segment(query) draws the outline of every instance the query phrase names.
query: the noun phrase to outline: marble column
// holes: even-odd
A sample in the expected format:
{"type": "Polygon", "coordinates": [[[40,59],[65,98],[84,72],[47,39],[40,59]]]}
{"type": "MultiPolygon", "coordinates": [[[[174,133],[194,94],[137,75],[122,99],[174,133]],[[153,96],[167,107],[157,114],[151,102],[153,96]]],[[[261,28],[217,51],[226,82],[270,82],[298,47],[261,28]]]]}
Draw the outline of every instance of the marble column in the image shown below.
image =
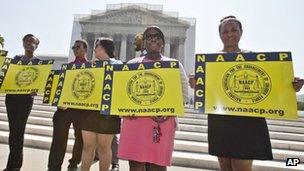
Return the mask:
{"type": "Polygon", "coordinates": [[[164,54],[165,56],[170,58],[170,39],[166,39],[165,42],[165,50],[164,54]]]}
{"type": "Polygon", "coordinates": [[[95,34],[90,34],[92,33],[88,34],[87,40],[86,40],[88,44],[88,48],[87,59],[90,60],[92,59],[93,55],[94,42],[95,38],[95,34]]]}
{"type": "Polygon", "coordinates": [[[120,60],[123,62],[126,62],[126,55],[127,41],[126,35],[122,35],[121,40],[120,56],[120,60]]]}
{"type": "Polygon", "coordinates": [[[94,38],[93,41],[94,39],[92,50],[92,55],[90,59],[93,60],[95,60],[95,50],[94,52],[96,40],[100,37],[101,37],[101,34],[94,34],[94,38]]]}
{"type": "Polygon", "coordinates": [[[184,61],[185,55],[184,48],[185,46],[184,45],[185,39],[184,38],[180,38],[179,40],[178,51],[178,55],[177,56],[179,61],[184,65],[184,61]]]}

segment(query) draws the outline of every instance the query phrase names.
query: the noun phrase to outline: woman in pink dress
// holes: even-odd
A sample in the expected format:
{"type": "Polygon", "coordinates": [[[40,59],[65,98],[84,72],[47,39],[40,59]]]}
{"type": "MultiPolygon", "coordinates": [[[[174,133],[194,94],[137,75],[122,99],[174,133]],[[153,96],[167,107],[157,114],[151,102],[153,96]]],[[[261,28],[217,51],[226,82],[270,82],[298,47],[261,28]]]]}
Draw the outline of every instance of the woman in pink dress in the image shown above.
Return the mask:
{"type": "MultiPolygon", "coordinates": [[[[175,131],[177,127],[176,117],[163,117],[123,117],[118,153],[118,157],[122,159],[129,160],[130,171],[145,171],[146,166],[147,167],[154,171],[165,171],[167,166],[171,166],[174,141],[175,131]]],[[[147,52],[145,56],[133,59],[127,63],[139,63],[159,61],[175,61],[177,60],[165,57],[161,53],[161,51],[164,46],[164,36],[161,30],[155,26],[151,26],[146,29],[144,33],[144,42],[147,52]]],[[[179,62],[182,88],[183,90],[184,102],[187,98],[187,90],[188,86],[187,79],[183,66],[179,62]]]]}

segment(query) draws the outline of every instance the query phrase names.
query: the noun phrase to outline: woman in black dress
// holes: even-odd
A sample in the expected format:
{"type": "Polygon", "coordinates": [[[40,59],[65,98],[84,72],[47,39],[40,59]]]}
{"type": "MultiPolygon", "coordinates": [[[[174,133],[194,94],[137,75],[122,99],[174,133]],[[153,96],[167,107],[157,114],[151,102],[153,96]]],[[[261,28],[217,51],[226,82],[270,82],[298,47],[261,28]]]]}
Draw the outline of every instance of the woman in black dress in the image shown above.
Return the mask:
{"type": "MultiPolygon", "coordinates": [[[[208,132],[209,154],[217,156],[218,158],[221,170],[234,171],[250,171],[252,168],[252,162],[254,159],[261,160],[272,160],[273,156],[271,148],[270,138],[267,125],[265,118],[235,116],[219,115],[208,115],[208,132]]],[[[223,43],[224,47],[221,52],[227,53],[232,52],[247,52],[240,49],[238,44],[243,32],[241,23],[235,16],[227,16],[220,21],[219,30],[220,37],[223,43]]],[[[295,78],[294,86],[297,92],[303,87],[300,85],[303,79],[295,78]]]]}
{"type": "MultiPolygon", "coordinates": [[[[95,150],[97,146],[99,161],[100,159],[99,166],[99,171],[108,171],[111,163],[112,156],[112,152],[111,148],[112,140],[114,135],[120,133],[120,118],[117,116],[111,116],[113,115],[105,116],[101,115],[99,111],[87,111],[87,116],[83,124],[82,129],[83,145],[82,160],[81,171],[89,171],[95,155],[95,150]]],[[[106,38],[99,38],[95,43],[95,59],[102,61],[109,61],[110,64],[122,64],[122,62],[114,58],[114,44],[112,39],[106,38]]]]}

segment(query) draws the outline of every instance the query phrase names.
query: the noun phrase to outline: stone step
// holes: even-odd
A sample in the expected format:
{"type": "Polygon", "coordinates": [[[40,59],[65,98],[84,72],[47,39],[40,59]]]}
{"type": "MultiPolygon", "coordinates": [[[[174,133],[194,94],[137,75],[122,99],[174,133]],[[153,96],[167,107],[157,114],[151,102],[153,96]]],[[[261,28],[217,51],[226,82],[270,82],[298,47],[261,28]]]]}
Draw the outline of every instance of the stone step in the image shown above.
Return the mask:
{"type": "MultiPolygon", "coordinates": [[[[41,117],[35,116],[31,116],[31,114],[28,118],[27,123],[29,124],[42,125],[46,126],[50,126],[52,127],[53,125],[52,118],[41,117]]],[[[0,113],[0,120],[5,121],[7,121],[7,116],[6,112],[4,115],[4,113],[0,113]]]]}
{"type": "MultiPolygon", "coordinates": [[[[293,127],[299,127],[304,128],[304,122],[298,121],[294,121],[272,120],[267,120],[267,124],[270,125],[288,126],[293,127]]],[[[201,125],[207,125],[208,123],[209,122],[205,119],[198,119],[188,118],[187,115],[189,114],[186,114],[186,117],[182,117],[178,119],[180,121],[178,122],[184,124],[201,125]]]]}
{"type": "MultiPolygon", "coordinates": [[[[285,140],[283,140],[271,139],[272,148],[274,149],[278,149],[291,150],[304,152],[304,142],[285,140]]],[[[182,142],[187,142],[195,144],[198,143],[208,143],[207,134],[199,135],[191,135],[191,131],[190,133],[188,132],[177,131],[176,134],[175,138],[176,140],[180,140],[182,142]],[[193,138],[188,138],[192,136],[193,137],[198,137],[194,140],[193,138]]]]}
{"type": "MultiPolygon", "coordinates": [[[[188,155],[180,155],[180,153],[174,151],[173,154],[173,163],[174,165],[187,166],[187,167],[192,166],[190,167],[204,168],[203,165],[200,164],[202,161],[198,159],[194,159],[192,156],[198,154],[196,153],[190,153],[182,152],[182,154],[186,154],[185,153],[188,155]],[[179,159],[176,162],[175,158],[179,159]]],[[[51,137],[40,136],[28,134],[26,133],[24,136],[24,146],[32,147],[49,150],[51,143],[52,140],[51,137]]],[[[0,129],[0,142],[3,143],[8,143],[8,132],[2,131],[0,129]]],[[[71,152],[74,141],[72,140],[68,140],[67,152],[71,152]]],[[[218,169],[218,166],[215,161],[214,163],[215,167],[212,169],[218,169]]]]}
{"type": "MultiPolygon", "coordinates": [[[[272,139],[287,140],[300,141],[304,142],[304,134],[292,133],[287,133],[274,131],[270,131],[270,136],[272,139]]],[[[28,120],[28,124],[41,125],[49,126],[52,127],[52,119],[47,117],[42,117],[32,116],[32,115],[34,111],[32,111],[31,115],[28,120]]],[[[179,138],[196,141],[206,141],[206,139],[207,139],[205,135],[207,132],[199,132],[196,134],[195,132],[193,133],[184,129],[180,129],[187,133],[186,134],[186,135],[181,134],[184,136],[179,138]]],[[[7,121],[7,117],[6,114],[2,113],[0,113],[0,120],[5,121],[7,121]]],[[[186,125],[183,127],[193,127],[190,125],[186,125]]]]}
{"type": "MultiPolygon", "coordinates": [[[[273,148],[285,149],[302,150],[304,151],[304,140],[303,138],[303,142],[290,141],[282,140],[277,140],[273,139],[271,140],[273,148]]],[[[176,134],[176,139],[179,139],[191,141],[196,141],[207,142],[207,133],[199,133],[195,135],[191,134],[191,132],[183,132],[178,131],[176,134]],[[186,135],[184,135],[184,133],[188,134],[186,135]],[[183,136],[178,136],[181,135],[183,136]]],[[[45,118],[33,116],[29,116],[27,124],[35,125],[39,125],[52,127],[52,119],[50,118],[45,118]]],[[[0,121],[7,121],[7,119],[6,114],[1,114],[0,112],[0,121]]],[[[71,138],[73,138],[73,130],[71,130],[70,137],[71,138]]],[[[51,136],[51,132],[46,135],[51,136]]],[[[31,134],[38,134],[35,130],[36,133],[31,132],[33,133],[31,134]]],[[[44,133],[43,131],[40,133],[44,133]]]]}
{"type": "MultiPolygon", "coordinates": [[[[32,109],[42,111],[49,111],[54,113],[57,109],[57,107],[46,105],[37,104],[33,104],[33,105],[32,109]]],[[[5,107],[5,104],[4,103],[0,103],[0,107],[5,107]]]]}
{"type": "MultiPolygon", "coordinates": [[[[193,141],[200,141],[207,142],[207,133],[192,132],[186,131],[176,131],[176,133],[175,138],[177,139],[193,141]]],[[[289,133],[273,132],[269,132],[272,140],[292,141],[303,143],[304,141],[304,134],[295,134],[289,133]]]]}
{"type": "MultiPolygon", "coordinates": [[[[219,164],[218,166],[217,158],[208,154],[204,153],[197,153],[181,151],[175,150],[173,153],[173,165],[180,166],[185,166],[189,167],[189,166],[198,168],[207,169],[219,169],[219,164]]],[[[253,166],[253,170],[260,171],[294,171],[299,170],[299,171],[304,169],[304,167],[301,165],[294,167],[289,167],[285,166],[285,161],[254,161],[253,166]]],[[[24,145],[28,147],[32,147],[44,149],[49,149],[51,144],[51,137],[46,137],[28,134],[25,134],[25,136],[24,145]]],[[[0,142],[4,143],[8,143],[8,132],[2,131],[0,131],[0,142]]],[[[68,152],[71,152],[73,143],[75,141],[71,140],[68,140],[68,144],[67,149],[68,152]]]]}
{"type": "MultiPolygon", "coordinates": [[[[268,127],[270,131],[286,132],[295,133],[304,133],[304,125],[303,127],[304,122],[295,122],[285,121],[275,120],[277,121],[271,120],[269,123],[268,127]],[[271,124],[275,121],[275,125],[271,124]]],[[[186,118],[179,118],[179,121],[181,129],[187,131],[202,132],[206,132],[207,128],[207,122],[206,120],[202,120],[186,118]],[[190,125],[190,127],[188,126],[186,125],[190,125]]],[[[31,112],[31,116],[47,117],[50,118],[52,117],[54,112],[47,111],[41,110],[36,110],[36,108],[34,108],[31,112]]],[[[2,106],[0,106],[0,113],[6,113],[6,108],[2,106]]],[[[49,106],[45,106],[43,107],[47,107],[49,106]]]]}
{"type": "MultiPolygon", "coordinates": [[[[304,133],[304,128],[296,127],[282,126],[272,125],[268,125],[269,132],[270,131],[284,132],[289,133],[300,133],[298,134],[304,133]]],[[[185,131],[200,132],[207,132],[207,126],[205,125],[199,125],[183,124],[179,124],[180,131],[181,130],[185,131]]]]}
{"type": "MultiPolygon", "coordinates": [[[[206,142],[196,142],[181,140],[176,139],[175,148],[179,148],[176,150],[183,151],[195,152],[204,153],[208,153],[208,143],[206,142]]],[[[37,125],[27,124],[25,133],[33,135],[47,137],[52,137],[52,127],[46,126],[37,125]]],[[[299,157],[304,160],[304,152],[302,151],[288,150],[279,149],[275,149],[275,146],[273,146],[273,152],[275,161],[276,160],[285,160],[286,156],[293,157],[299,157]]],[[[3,131],[8,131],[8,123],[3,121],[0,121],[0,130],[3,131]]],[[[297,146],[294,148],[298,149],[303,150],[303,145],[295,143],[293,145],[292,142],[286,142],[289,143],[289,148],[293,148],[293,146],[297,146]]],[[[69,138],[73,140],[73,131],[71,130],[69,134],[69,138]]]]}
{"type": "MultiPolygon", "coordinates": [[[[198,142],[179,140],[175,140],[174,145],[174,150],[180,151],[184,151],[196,153],[208,153],[208,143],[206,142],[198,142]]],[[[304,151],[287,150],[279,149],[275,149],[273,146],[272,153],[273,151],[273,156],[275,160],[286,161],[286,158],[300,158],[301,162],[302,161],[304,160],[304,151]]],[[[303,150],[302,148],[301,150],[303,150]]]]}
{"type": "MultiPolygon", "coordinates": [[[[52,119],[50,117],[48,118],[37,116],[32,116],[32,113],[31,116],[29,118],[28,123],[36,124],[41,125],[47,125],[52,126],[52,119]]],[[[179,118],[178,120],[180,124],[195,125],[200,125],[205,126],[207,125],[207,121],[205,120],[200,120],[185,118],[179,118]]],[[[6,113],[1,113],[0,111],[0,119],[5,120],[6,120],[6,113]]],[[[280,121],[282,122],[282,126],[296,127],[297,126],[295,126],[284,124],[286,122],[280,121]]],[[[301,126],[300,124],[302,124],[303,126],[304,123],[300,123],[296,123],[294,124],[299,126],[297,127],[302,127],[301,126]]],[[[269,126],[271,125],[270,123],[269,126]]]]}
{"type": "MultiPolygon", "coordinates": [[[[43,117],[48,118],[52,118],[54,114],[54,112],[47,111],[43,111],[32,109],[30,115],[31,116],[43,117]]],[[[0,113],[5,113],[6,115],[7,110],[6,112],[6,107],[0,106],[0,113]]]]}
{"type": "MultiPolygon", "coordinates": [[[[173,161],[177,163],[182,166],[183,165],[180,164],[185,163],[184,167],[185,166],[192,164],[192,165],[199,164],[198,168],[199,167],[204,168],[215,169],[219,169],[217,158],[213,156],[211,156],[207,154],[199,154],[195,153],[191,155],[192,160],[189,161],[192,163],[186,163],[185,158],[190,158],[189,153],[185,152],[178,151],[174,151],[174,154],[181,156],[180,158],[176,156],[173,161]]],[[[286,166],[285,161],[261,161],[255,160],[253,163],[253,170],[256,171],[288,171],[297,170],[299,171],[304,169],[304,165],[293,166],[295,167],[286,166]]]]}
{"type": "MultiPolygon", "coordinates": [[[[278,126],[268,125],[270,133],[270,134],[273,132],[280,132],[280,134],[281,134],[288,131],[288,133],[292,133],[303,134],[304,132],[304,128],[291,127],[287,126],[278,126]]],[[[180,129],[181,131],[194,132],[200,132],[207,133],[207,126],[196,125],[184,124],[179,124],[180,129]]],[[[52,119],[50,118],[38,117],[34,115],[34,116],[30,116],[28,120],[28,123],[42,125],[52,126],[52,119]]],[[[3,120],[7,120],[7,118],[6,114],[0,112],[0,119],[3,120]]],[[[275,139],[279,139],[282,137],[276,136],[275,139]]],[[[288,139],[285,138],[284,140],[293,140],[293,139],[288,138],[288,139]]],[[[302,140],[298,139],[295,139],[295,140],[299,141],[303,141],[302,140]]],[[[32,111],[31,115],[34,112],[36,111],[32,111]]]]}

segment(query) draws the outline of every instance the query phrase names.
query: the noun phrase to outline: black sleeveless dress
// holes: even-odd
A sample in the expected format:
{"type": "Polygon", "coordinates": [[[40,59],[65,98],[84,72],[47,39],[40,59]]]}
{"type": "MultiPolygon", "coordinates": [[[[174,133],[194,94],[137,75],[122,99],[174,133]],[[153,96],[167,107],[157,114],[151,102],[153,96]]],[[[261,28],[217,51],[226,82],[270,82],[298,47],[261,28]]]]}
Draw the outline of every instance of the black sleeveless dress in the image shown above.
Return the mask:
{"type": "MultiPolygon", "coordinates": [[[[214,155],[220,157],[225,157],[239,159],[244,159],[251,160],[255,159],[262,160],[272,160],[273,158],[272,149],[267,124],[265,118],[252,117],[234,116],[208,114],[208,134],[209,154],[214,155]]],[[[247,50],[241,50],[242,53],[252,52],[247,50]]]]}
{"type": "Polygon", "coordinates": [[[270,138],[267,125],[265,118],[234,116],[218,115],[208,114],[208,132],[209,154],[214,155],[220,157],[225,157],[239,159],[244,159],[251,160],[255,159],[262,160],[272,160],[273,158],[271,147],[270,138]]]}

